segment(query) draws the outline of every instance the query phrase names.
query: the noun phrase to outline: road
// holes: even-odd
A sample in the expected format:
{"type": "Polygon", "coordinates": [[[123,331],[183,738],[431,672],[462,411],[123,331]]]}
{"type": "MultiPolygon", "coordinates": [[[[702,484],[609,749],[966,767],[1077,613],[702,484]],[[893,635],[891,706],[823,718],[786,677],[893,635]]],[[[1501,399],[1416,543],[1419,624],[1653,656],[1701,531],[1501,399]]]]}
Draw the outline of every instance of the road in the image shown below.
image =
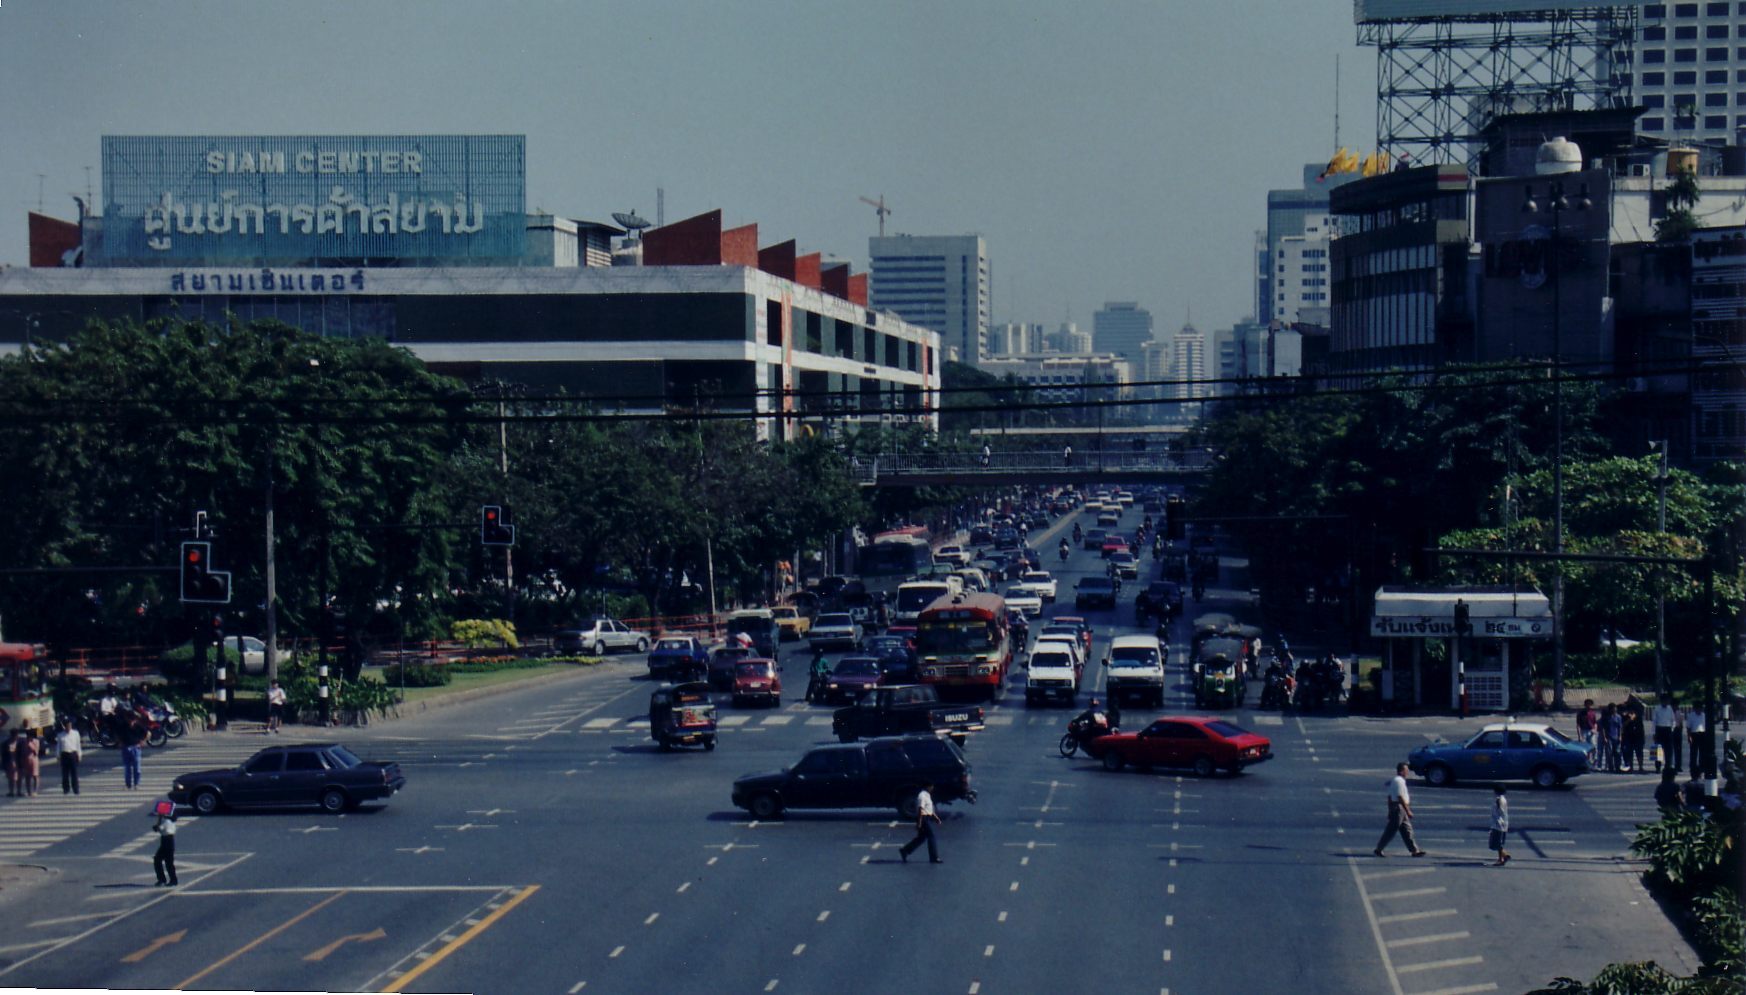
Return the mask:
{"type": "MultiPolygon", "coordinates": [[[[57,794],[8,805],[0,850],[8,861],[51,869],[39,883],[0,891],[10,939],[0,943],[0,985],[29,987],[474,992],[815,991],[1440,992],[1524,991],[1562,974],[1586,976],[1608,961],[1650,958],[1687,972],[1696,960],[1638,884],[1624,849],[1633,823],[1653,817],[1649,779],[1589,776],[1562,790],[1513,789],[1517,859],[1501,870],[1483,865],[1488,789],[1415,789],[1424,861],[1369,856],[1382,822],[1382,782],[1414,742],[1474,726],[1451,719],[1234,713],[1238,723],[1273,738],[1276,759],[1237,778],[1103,771],[1093,761],[1061,759],[1054,746],[1071,711],[1027,708],[1010,692],[968,746],[980,803],[943,806],[942,866],[897,859],[912,830],[887,811],[807,812],[760,824],[728,804],[733,777],[790,763],[829,734],[829,709],[804,704],[805,652],[785,651],[786,696],[780,710],[724,707],[720,749],[659,753],[647,736],[642,657],[625,657],[553,682],[341,734],[365,757],[402,763],[410,786],[388,804],[336,817],[291,810],[182,819],[180,889],[153,889],[146,801],[174,772],[236,762],[268,741],[260,735],[210,734],[146,755],[147,792],[123,792],[112,756],[98,758],[77,801],[57,794]]],[[[1074,551],[1054,613],[1071,613],[1071,581],[1102,566],[1094,553],[1074,551]]],[[[1167,712],[1189,711],[1179,619],[1167,712]]],[[[1097,612],[1098,652],[1132,620],[1130,584],[1120,613],[1097,612]]],[[[1215,587],[1202,607],[1238,607],[1239,597],[1215,587]]]]}

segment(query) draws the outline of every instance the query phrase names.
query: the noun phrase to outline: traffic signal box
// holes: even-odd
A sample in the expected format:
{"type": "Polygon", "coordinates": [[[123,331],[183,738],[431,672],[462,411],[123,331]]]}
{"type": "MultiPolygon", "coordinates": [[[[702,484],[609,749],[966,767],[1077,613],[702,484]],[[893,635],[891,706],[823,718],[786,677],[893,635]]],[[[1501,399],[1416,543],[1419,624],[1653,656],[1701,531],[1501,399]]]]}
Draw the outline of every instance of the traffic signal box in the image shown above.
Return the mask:
{"type": "Polygon", "coordinates": [[[1180,496],[1172,495],[1167,498],[1165,505],[1166,535],[1169,540],[1183,540],[1186,535],[1185,502],[1180,496]]]}
{"type": "Polygon", "coordinates": [[[211,543],[201,541],[190,541],[181,543],[180,578],[180,600],[185,603],[208,604],[227,604],[231,599],[231,573],[211,570],[211,543]]]}
{"type": "Polygon", "coordinates": [[[513,546],[515,542],[515,527],[505,523],[504,509],[500,506],[489,505],[481,507],[480,530],[480,541],[485,546],[513,546]]]}

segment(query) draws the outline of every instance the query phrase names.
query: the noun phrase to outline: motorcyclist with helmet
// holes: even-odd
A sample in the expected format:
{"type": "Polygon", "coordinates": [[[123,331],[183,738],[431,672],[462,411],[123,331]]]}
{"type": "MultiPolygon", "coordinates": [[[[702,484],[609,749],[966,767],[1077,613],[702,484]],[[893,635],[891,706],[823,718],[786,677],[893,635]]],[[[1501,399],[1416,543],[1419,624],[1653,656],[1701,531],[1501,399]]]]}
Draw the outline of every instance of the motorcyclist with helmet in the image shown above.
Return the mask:
{"type": "Polygon", "coordinates": [[[810,702],[825,700],[825,691],[831,671],[831,666],[826,657],[822,646],[814,646],[812,658],[809,669],[809,680],[805,699],[810,702]]]}

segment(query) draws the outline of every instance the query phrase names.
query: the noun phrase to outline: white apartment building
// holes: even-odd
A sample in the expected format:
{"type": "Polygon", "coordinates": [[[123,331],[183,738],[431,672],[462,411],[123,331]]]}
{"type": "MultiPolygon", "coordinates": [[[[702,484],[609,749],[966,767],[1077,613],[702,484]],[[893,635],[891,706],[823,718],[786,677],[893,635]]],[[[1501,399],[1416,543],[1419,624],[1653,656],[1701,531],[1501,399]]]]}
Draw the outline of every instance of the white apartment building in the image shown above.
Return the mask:
{"type": "Polygon", "coordinates": [[[1276,244],[1273,254],[1273,306],[1269,316],[1272,321],[1285,325],[1303,322],[1324,326],[1328,321],[1330,302],[1329,245],[1331,238],[1331,218],[1324,214],[1306,225],[1304,234],[1282,237],[1276,244]]]}
{"type": "Polygon", "coordinates": [[[1650,3],[1641,4],[1639,33],[1634,43],[1634,63],[1618,67],[1629,79],[1634,102],[1646,108],[1636,127],[1641,134],[1674,141],[1706,141],[1734,143],[1737,130],[1746,128],[1746,3],[1739,0],[1710,0],[1706,2],[1650,3]]]}
{"type": "Polygon", "coordinates": [[[1194,399],[1214,396],[1210,385],[1203,382],[1207,379],[1207,345],[1205,336],[1190,324],[1185,324],[1169,341],[1171,352],[1171,377],[1179,382],[1168,389],[1168,396],[1178,399],[1194,399]]]}
{"type": "Polygon", "coordinates": [[[979,366],[990,353],[988,338],[991,310],[991,276],[984,240],[978,236],[918,236],[904,234],[869,238],[870,271],[869,308],[894,312],[906,322],[940,332],[943,348],[956,352],[959,361],[979,366]]]}

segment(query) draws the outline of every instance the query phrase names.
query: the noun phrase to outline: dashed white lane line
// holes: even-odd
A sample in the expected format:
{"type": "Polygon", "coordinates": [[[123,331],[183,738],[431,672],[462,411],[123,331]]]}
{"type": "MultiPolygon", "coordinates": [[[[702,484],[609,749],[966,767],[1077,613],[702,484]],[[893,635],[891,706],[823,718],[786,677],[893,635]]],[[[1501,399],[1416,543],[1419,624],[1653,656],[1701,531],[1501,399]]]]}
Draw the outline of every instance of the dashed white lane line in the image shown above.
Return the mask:
{"type": "Polygon", "coordinates": [[[793,720],[793,716],[783,715],[767,716],[762,720],[761,725],[766,726],[785,726],[790,724],[793,720]]]}
{"type": "Polygon", "coordinates": [[[806,948],[806,943],[800,943],[795,946],[792,951],[792,955],[797,957],[802,955],[806,948]]]}
{"type": "Polygon", "coordinates": [[[580,981],[567,990],[567,995],[577,995],[586,985],[586,981],[580,981]]]}
{"type": "Polygon", "coordinates": [[[1448,890],[1444,887],[1438,886],[1424,888],[1400,890],[1401,891],[1375,893],[1367,896],[1370,901],[1380,901],[1423,896],[1443,893],[1448,890]]]}
{"type": "Polygon", "coordinates": [[[1008,918],[1008,912],[1003,910],[997,915],[997,922],[1002,923],[1006,922],[1008,918]]]}
{"type": "Polygon", "coordinates": [[[806,719],[804,725],[813,727],[824,726],[829,726],[833,724],[833,719],[826,717],[811,717],[806,719]]]}
{"type": "Polygon", "coordinates": [[[979,981],[973,981],[967,989],[968,995],[978,995],[980,989],[980,985],[979,981]]]}
{"type": "Polygon", "coordinates": [[[839,887],[839,892],[847,892],[852,887],[852,882],[844,881],[839,887]]]}
{"type": "Polygon", "coordinates": [[[771,979],[766,985],[763,990],[767,992],[774,991],[778,985],[778,979],[771,979]]]}
{"type": "Polygon", "coordinates": [[[644,926],[652,925],[659,917],[660,913],[651,913],[644,921],[644,926]]]}
{"type": "Polygon", "coordinates": [[[1412,993],[1412,995],[1472,995],[1483,992],[1495,991],[1499,988],[1495,982],[1485,982],[1487,983],[1466,985],[1436,989],[1429,991],[1412,993]]]}
{"type": "Polygon", "coordinates": [[[1163,949],[1162,958],[1163,962],[1170,962],[1172,959],[1172,952],[1169,948],[1163,949]]]}
{"type": "Polygon", "coordinates": [[[591,729],[601,729],[608,728],[617,724],[619,720],[617,718],[605,717],[599,717],[586,720],[582,725],[582,728],[591,729]]]}
{"type": "Polygon", "coordinates": [[[816,921],[820,923],[824,922],[830,917],[830,910],[823,910],[817,916],[816,921]]]}
{"type": "Polygon", "coordinates": [[[983,955],[986,959],[992,957],[995,949],[994,945],[990,944],[985,947],[983,955]]]}
{"type": "Polygon", "coordinates": [[[1019,890],[1020,884],[1017,880],[1010,883],[1009,892],[1015,892],[1019,890]]]}
{"type": "Polygon", "coordinates": [[[1458,915],[1458,910],[1451,908],[1385,915],[1377,917],[1376,921],[1380,924],[1390,924],[1436,918],[1454,916],[1458,915]]]}
{"type": "Polygon", "coordinates": [[[609,959],[616,959],[622,954],[625,949],[625,946],[619,945],[612,950],[609,954],[609,959]]]}
{"type": "Polygon", "coordinates": [[[681,884],[676,890],[676,892],[681,894],[687,891],[690,887],[692,882],[687,881],[681,884]]]}
{"type": "Polygon", "coordinates": [[[1412,973],[1466,966],[1483,963],[1484,959],[1481,955],[1470,956],[1401,966],[1395,969],[1398,974],[1412,973]]]}
{"type": "Polygon", "coordinates": [[[1412,946],[1426,945],[1431,943],[1446,942],[1470,938],[1470,931],[1453,932],[1402,938],[1387,941],[1387,945],[1390,949],[1412,946]]]}

